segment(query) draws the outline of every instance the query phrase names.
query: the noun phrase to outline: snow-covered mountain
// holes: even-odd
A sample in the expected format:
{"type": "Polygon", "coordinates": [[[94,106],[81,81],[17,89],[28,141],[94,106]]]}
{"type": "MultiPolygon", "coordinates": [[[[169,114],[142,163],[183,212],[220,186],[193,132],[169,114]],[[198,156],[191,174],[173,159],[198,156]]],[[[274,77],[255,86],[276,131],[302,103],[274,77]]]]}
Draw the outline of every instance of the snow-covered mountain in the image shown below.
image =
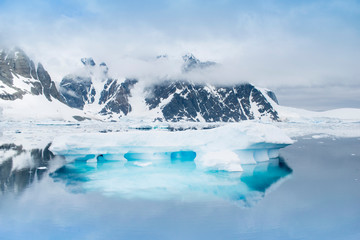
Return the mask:
{"type": "Polygon", "coordinates": [[[108,68],[106,64],[101,62],[98,67],[92,58],[84,58],[80,60],[84,63],[84,68],[80,74],[73,74],[65,76],[60,83],[60,91],[65,100],[66,104],[73,108],[76,108],[88,112],[105,116],[109,115],[110,118],[118,118],[127,115],[132,109],[129,103],[130,91],[137,80],[131,79],[126,79],[125,81],[121,82],[108,76],[108,68]]]}
{"type": "Polygon", "coordinates": [[[203,62],[196,58],[193,54],[189,53],[190,54],[187,54],[182,57],[184,62],[182,67],[182,71],[185,72],[189,72],[195,69],[201,69],[216,65],[216,63],[211,61],[209,61],[203,62]]]}
{"type": "MultiPolygon", "coordinates": [[[[82,58],[83,67],[75,73],[66,75],[59,84],[59,91],[44,67],[39,63],[36,68],[34,63],[21,49],[7,50],[0,51],[0,91],[1,107],[4,111],[3,115],[13,115],[15,119],[18,113],[23,113],[23,119],[29,114],[35,118],[50,117],[54,115],[61,119],[61,115],[66,115],[66,118],[82,119],[87,118],[98,118],[104,120],[118,120],[124,116],[133,117],[141,116],[150,121],[161,121],[226,122],[236,122],[244,120],[262,119],[278,121],[280,116],[273,106],[278,104],[274,92],[261,89],[247,83],[239,84],[232,86],[216,86],[208,84],[194,83],[185,79],[170,79],[150,85],[143,84],[140,79],[125,79],[121,80],[110,77],[108,73],[108,66],[104,63],[96,64],[92,58],[82,58]]],[[[192,54],[186,54],[183,58],[182,72],[186,73],[198,69],[202,69],[213,66],[215,62],[203,62],[199,60],[192,54]]]]}
{"type": "Polygon", "coordinates": [[[55,82],[51,80],[49,73],[44,68],[42,64],[38,63],[36,68],[34,62],[21,49],[15,48],[8,50],[0,50],[0,119],[4,117],[9,120],[35,120],[39,119],[64,120],[74,120],[74,118],[80,120],[88,118],[83,113],[66,105],[64,99],[57,89],[55,82]]]}
{"type": "MultiPolygon", "coordinates": [[[[101,63],[98,67],[92,58],[83,58],[82,61],[84,65],[81,74],[76,75],[72,74],[64,77],[60,84],[60,91],[66,103],[71,107],[83,110],[83,111],[101,115],[104,119],[116,119],[131,114],[135,116],[140,115],[139,111],[148,112],[147,116],[152,120],[167,121],[173,121],[228,122],[235,122],[243,120],[262,119],[278,120],[278,114],[273,108],[261,91],[251,84],[240,84],[233,86],[215,86],[208,84],[197,84],[184,80],[169,80],[142,88],[143,85],[139,84],[137,79],[126,79],[122,82],[108,76],[108,69],[105,63],[101,63]],[[137,109],[132,106],[133,90],[143,93],[137,101],[144,107],[137,109]]],[[[192,55],[184,55],[182,69],[187,72],[197,68],[203,68],[211,66],[215,64],[214,62],[201,62],[192,55]]],[[[265,94],[277,101],[274,93],[270,91],[265,94]]]]}
{"type": "MultiPolygon", "coordinates": [[[[178,121],[182,120],[189,121],[212,122],[236,122],[244,120],[261,119],[278,120],[278,114],[260,90],[250,84],[240,84],[233,86],[215,86],[208,84],[196,84],[184,81],[178,81],[176,82],[166,82],[152,86],[147,90],[151,93],[145,100],[150,111],[157,113],[157,120],[174,121],[178,121]]],[[[273,93],[269,91],[269,96],[276,97],[273,93]]]]}
{"type": "Polygon", "coordinates": [[[16,48],[11,50],[0,50],[0,98],[6,100],[22,99],[26,94],[37,95],[44,95],[50,102],[54,99],[63,102],[63,98],[58,91],[55,84],[51,79],[50,76],[41,63],[38,63],[36,68],[34,62],[20,49],[16,48]]]}

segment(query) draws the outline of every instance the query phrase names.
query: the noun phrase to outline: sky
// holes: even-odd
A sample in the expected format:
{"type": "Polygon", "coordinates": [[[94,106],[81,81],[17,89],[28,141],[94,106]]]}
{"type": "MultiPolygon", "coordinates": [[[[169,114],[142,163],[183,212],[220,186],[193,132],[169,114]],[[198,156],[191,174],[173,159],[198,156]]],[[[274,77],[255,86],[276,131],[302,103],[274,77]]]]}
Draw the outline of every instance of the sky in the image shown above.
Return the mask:
{"type": "Polygon", "coordinates": [[[96,63],[107,62],[112,76],[117,78],[136,77],[145,81],[153,81],[170,77],[174,78],[179,77],[178,69],[183,54],[192,53],[202,61],[214,61],[219,63],[217,68],[188,77],[193,80],[218,84],[231,84],[249,82],[257,86],[269,88],[275,91],[281,104],[315,110],[323,110],[342,107],[360,107],[360,19],[360,0],[306,0],[290,1],[270,0],[266,1],[220,0],[147,0],[134,1],[78,0],[55,0],[51,1],[39,0],[26,1],[14,0],[0,0],[0,47],[10,48],[18,45],[34,60],[42,63],[55,81],[60,82],[63,76],[81,67],[80,57],[93,57],[96,63]],[[171,62],[155,62],[155,56],[167,53],[171,62]]]}

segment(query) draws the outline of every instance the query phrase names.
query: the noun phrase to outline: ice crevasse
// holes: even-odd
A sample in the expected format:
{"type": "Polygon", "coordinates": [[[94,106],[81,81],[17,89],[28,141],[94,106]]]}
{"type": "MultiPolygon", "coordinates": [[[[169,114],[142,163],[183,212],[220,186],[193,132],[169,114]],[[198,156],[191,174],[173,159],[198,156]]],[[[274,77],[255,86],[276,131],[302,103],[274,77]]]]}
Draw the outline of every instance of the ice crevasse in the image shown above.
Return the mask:
{"type": "Polygon", "coordinates": [[[197,168],[216,170],[237,171],[242,171],[242,164],[255,164],[259,162],[267,161],[271,158],[275,158],[279,156],[279,149],[288,146],[294,142],[280,129],[274,125],[248,121],[250,122],[231,123],[213,129],[197,130],[175,131],[154,130],[146,131],[132,130],[119,132],[74,134],[59,136],[53,140],[50,150],[57,155],[62,155],[66,157],[67,161],[82,160],[90,160],[103,161],[110,160],[133,161],[136,165],[144,167],[166,161],[194,161],[197,168]]]}

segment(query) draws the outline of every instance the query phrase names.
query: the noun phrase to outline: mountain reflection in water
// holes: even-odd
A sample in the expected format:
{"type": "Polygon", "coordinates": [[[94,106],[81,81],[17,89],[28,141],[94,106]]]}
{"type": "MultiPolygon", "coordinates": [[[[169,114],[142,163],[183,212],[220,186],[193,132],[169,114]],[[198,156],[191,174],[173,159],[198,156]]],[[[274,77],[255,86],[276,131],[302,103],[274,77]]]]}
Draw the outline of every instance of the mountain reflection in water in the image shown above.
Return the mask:
{"type": "Polygon", "coordinates": [[[50,161],[56,157],[49,151],[50,143],[43,149],[36,149],[28,150],[24,149],[22,145],[8,144],[4,144],[0,146],[0,187],[1,193],[11,192],[20,193],[28,187],[32,182],[41,180],[44,175],[47,174],[47,170],[49,166],[50,161]]]}

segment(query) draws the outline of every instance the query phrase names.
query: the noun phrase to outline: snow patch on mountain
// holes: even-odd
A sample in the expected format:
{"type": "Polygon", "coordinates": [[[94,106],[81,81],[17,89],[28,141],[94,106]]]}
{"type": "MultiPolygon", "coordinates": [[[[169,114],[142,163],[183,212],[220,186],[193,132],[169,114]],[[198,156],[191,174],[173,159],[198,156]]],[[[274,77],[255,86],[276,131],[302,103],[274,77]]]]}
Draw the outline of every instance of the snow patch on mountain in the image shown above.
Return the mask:
{"type": "Polygon", "coordinates": [[[104,63],[97,65],[92,58],[82,58],[81,60],[84,65],[82,70],[77,73],[68,75],[63,78],[60,84],[60,91],[66,102],[71,107],[82,110],[86,113],[95,115],[104,120],[116,120],[127,115],[128,113],[132,111],[132,107],[129,103],[130,91],[137,82],[135,79],[126,79],[121,81],[108,76],[108,66],[104,63]]]}
{"type": "Polygon", "coordinates": [[[77,109],[71,108],[56,99],[51,102],[42,96],[39,96],[27,94],[21,99],[17,99],[13,101],[6,101],[0,99],[0,105],[2,109],[2,115],[0,120],[13,121],[37,121],[41,120],[62,121],[75,121],[74,117],[80,119],[99,119],[95,116],[85,114],[84,112],[77,109]]]}

